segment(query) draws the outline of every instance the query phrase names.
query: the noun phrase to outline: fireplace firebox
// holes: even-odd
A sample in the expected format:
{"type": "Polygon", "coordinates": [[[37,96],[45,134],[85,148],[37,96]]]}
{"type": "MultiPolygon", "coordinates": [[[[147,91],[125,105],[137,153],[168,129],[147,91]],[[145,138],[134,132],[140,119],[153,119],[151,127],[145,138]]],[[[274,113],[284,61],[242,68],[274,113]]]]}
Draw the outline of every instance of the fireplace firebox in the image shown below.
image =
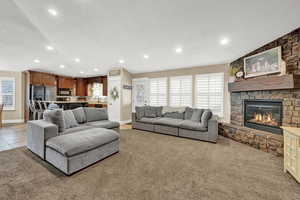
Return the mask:
{"type": "Polygon", "coordinates": [[[280,127],[282,124],[282,100],[244,100],[244,125],[247,127],[270,132],[277,134],[282,134],[282,130],[280,127]]]}

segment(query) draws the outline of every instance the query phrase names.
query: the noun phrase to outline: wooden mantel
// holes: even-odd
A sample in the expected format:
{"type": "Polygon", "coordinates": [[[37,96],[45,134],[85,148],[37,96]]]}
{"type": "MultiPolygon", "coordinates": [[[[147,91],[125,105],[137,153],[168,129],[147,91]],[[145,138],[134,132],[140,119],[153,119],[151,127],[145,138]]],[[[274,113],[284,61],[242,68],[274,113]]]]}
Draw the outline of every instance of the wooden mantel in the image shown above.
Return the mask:
{"type": "Polygon", "coordinates": [[[293,89],[300,88],[300,75],[299,75],[287,74],[289,75],[275,76],[267,76],[248,79],[231,83],[228,84],[228,88],[230,92],[254,91],[269,90],[293,89]]]}

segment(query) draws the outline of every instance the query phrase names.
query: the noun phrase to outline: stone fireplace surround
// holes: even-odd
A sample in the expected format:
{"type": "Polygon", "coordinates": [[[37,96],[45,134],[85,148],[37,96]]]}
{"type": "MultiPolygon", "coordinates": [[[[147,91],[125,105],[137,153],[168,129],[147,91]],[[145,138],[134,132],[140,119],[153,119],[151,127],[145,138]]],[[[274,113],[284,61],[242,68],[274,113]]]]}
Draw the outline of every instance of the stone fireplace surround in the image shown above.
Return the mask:
{"type": "Polygon", "coordinates": [[[276,155],[281,157],[283,154],[283,136],[267,132],[249,128],[243,126],[244,121],[243,108],[243,100],[248,99],[264,99],[268,100],[272,99],[276,100],[281,99],[283,100],[283,116],[282,125],[285,126],[300,127],[300,89],[292,89],[290,90],[281,90],[263,91],[259,91],[237,92],[231,93],[231,123],[224,123],[220,124],[219,129],[219,134],[232,139],[239,142],[247,144],[251,146],[276,155]]]}
{"type": "MultiPolygon", "coordinates": [[[[257,88],[258,91],[231,92],[231,123],[221,123],[219,126],[219,134],[239,142],[244,143],[264,151],[269,152],[278,156],[283,156],[283,135],[280,135],[249,128],[243,126],[243,99],[282,99],[283,103],[283,114],[282,125],[285,126],[300,127],[300,89],[267,90],[261,91],[257,88]]],[[[282,46],[282,58],[286,63],[286,68],[287,74],[300,74],[300,28],[295,30],[263,46],[236,60],[229,65],[232,67],[237,67],[242,70],[243,66],[243,61],[245,57],[253,55],[278,46],[282,46]]]]}

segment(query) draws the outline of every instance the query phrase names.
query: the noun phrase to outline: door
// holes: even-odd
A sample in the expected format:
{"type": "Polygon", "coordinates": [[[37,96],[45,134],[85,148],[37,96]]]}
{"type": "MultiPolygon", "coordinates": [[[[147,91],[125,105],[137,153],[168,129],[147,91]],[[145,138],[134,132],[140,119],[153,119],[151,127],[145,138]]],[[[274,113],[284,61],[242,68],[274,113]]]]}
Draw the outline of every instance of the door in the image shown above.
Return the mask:
{"type": "Polygon", "coordinates": [[[149,79],[147,78],[141,78],[137,79],[133,79],[132,82],[132,112],[135,112],[135,107],[137,106],[141,106],[148,105],[149,103],[149,96],[150,92],[149,79]]]}
{"type": "Polygon", "coordinates": [[[116,121],[120,122],[120,116],[121,104],[120,100],[121,84],[121,80],[120,76],[111,76],[113,77],[108,77],[108,112],[109,120],[116,121]]]}

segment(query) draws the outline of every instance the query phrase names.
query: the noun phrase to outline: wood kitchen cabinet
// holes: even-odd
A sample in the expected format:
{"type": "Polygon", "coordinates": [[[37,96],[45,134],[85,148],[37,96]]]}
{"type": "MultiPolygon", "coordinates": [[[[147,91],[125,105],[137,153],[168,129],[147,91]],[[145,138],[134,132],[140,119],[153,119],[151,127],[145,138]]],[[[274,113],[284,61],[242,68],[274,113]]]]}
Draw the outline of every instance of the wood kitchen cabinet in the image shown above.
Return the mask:
{"type": "Polygon", "coordinates": [[[108,96],[108,90],[107,77],[105,76],[104,78],[104,75],[101,79],[101,83],[103,84],[103,96],[108,96]]]}
{"type": "Polygon", "coordinates": [[[83,78],[78,78],[76,84],[76,96],[87,96],[87,80],[83,78]]]}
{"type": "Polygon", "coordinates": [[[73,89],[74,87],[75,81],[74,79],[69,77],[65,77],[59,76],[58,79],[58,88],[66,88],[73,89]]]}
{"type": "Polygon", "coordinates": [[[56,76],[51,74],[40,72],[30,71],[30,84],[35,85],[53,86],[56,86],[56,76]]]}

